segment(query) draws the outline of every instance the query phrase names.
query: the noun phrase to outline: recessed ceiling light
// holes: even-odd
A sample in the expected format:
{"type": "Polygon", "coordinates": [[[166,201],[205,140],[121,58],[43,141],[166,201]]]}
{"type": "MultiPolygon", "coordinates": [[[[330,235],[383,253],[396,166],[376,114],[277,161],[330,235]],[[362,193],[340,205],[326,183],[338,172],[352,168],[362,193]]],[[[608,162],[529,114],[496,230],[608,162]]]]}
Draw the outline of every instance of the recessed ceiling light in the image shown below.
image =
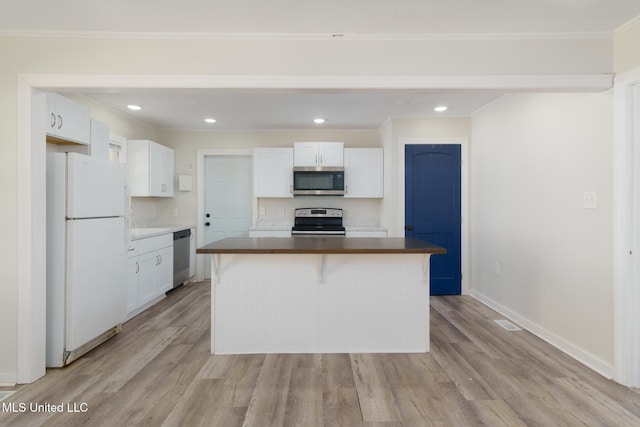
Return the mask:
{"type": "Polygon", "coordinates": [[[142,107],[138,105],[130,104],[132,105],[127,105],[127,108],[134,111],[138,111],[142,109],[142,107]]]}
{"type": "Polygon", "coordinates": [[[448,107],[443,105],[444,106],[438,106],[434,108],[434,111],[438,112],[442,112],[447,110],[448,107]]]}
{"type": "Polygon", "coordinates": [[[321,124],[325,122],[325,119],[323,118],[317,118],[312,121],[317,124],[321,124]]]}
{"type": "Polygon", "coordinates": [[[212,118],[206,118],[203,120],[207,123],[211,123],[210,124],[216,123],[216,119],[212,118]]]}

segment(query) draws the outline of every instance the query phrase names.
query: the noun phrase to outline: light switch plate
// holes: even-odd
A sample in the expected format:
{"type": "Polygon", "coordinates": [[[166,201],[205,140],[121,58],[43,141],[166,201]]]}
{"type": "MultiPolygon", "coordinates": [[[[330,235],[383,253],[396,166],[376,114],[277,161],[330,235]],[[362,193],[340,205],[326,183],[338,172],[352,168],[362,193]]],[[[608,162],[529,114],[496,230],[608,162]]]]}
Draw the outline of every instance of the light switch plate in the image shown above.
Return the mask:
{"type": "Polygon", "coordinates": [[[597,209],[597,193],[595,192],[584,192],[583,195],[583,208],[586,209],[597,209]]]}

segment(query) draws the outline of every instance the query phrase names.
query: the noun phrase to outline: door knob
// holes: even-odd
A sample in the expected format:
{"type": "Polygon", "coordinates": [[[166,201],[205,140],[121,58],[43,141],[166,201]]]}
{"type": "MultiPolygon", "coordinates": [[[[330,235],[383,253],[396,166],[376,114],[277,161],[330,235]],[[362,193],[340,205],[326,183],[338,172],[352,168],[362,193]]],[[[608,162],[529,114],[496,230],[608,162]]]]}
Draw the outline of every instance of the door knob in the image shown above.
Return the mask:
{"type": "Polygon", "coordinates": [[[413,226],[411,225],[409,225],[404,228],[408,231],[412,231],[413,230],[413,226]]]}
{"type": "Polygon", "coordinates": [[[208,222],[205,222],[205,226],[209,227],[210,226],[210,222],[206,221],[208,222]]]}

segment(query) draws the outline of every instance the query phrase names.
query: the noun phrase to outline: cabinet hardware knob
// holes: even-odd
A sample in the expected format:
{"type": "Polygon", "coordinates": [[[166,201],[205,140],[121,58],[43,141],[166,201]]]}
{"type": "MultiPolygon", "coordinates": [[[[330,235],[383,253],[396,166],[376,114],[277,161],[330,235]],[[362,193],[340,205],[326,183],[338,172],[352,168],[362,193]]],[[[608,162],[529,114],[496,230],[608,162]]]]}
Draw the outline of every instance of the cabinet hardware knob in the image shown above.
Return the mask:
{"type": "Polygon", "coordinates": [[[209,227],[210,226],[210,222],[205,222],[205,226],[209,227]]]}
{"type": "Polygon", "coordinates": [[[408,231],[412,231],[413,230],[413,226],[411,225],[409,225],[404,228],[408,231]]]}

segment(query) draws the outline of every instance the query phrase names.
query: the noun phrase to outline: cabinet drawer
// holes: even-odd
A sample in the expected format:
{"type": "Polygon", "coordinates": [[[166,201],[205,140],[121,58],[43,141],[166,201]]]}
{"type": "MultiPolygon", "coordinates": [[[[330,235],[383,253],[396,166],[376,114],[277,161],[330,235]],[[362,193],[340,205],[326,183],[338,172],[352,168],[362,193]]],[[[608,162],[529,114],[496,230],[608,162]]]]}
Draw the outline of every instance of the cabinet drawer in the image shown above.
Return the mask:
{"type": "Polygon", "coordinates": [[[138,247],[137,248],[138,254],[140,255],[163,248],[168,247],[173,245],[173,233],[163,234],[163,235],[146,238],[137,240],[138,247]]]}
{"type": "Polygon", "coordinates": [[[127,257],[130,258],[137,257],[138,255],[138,241],[130,241],[129,244],[128,248],[127,257]]]}

